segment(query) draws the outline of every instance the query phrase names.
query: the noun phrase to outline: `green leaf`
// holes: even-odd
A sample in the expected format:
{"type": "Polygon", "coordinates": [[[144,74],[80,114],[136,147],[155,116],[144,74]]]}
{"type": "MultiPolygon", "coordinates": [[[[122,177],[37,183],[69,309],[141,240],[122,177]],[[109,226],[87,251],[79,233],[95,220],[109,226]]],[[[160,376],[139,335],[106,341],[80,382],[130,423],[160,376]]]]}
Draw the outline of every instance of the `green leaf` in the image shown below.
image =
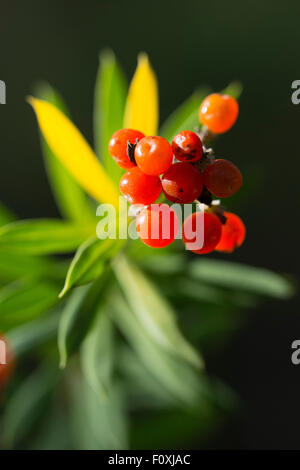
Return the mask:
{"type": "Polygon", "coordinates": [[[39,426],[34,429],[34,433],[30,439],[30,451],[36,450],[41,451],[46,450],[50,451],[55,449],[55,451],[62,450],[68,450],[73,449],[74,445],[71,438],[71,431],[69,422],[70,418],[69,413],[69,409],[65,405],[65,401],[58,398],[57,399],[51,400],[40,421],[39,426]]]}
{"type": "Polygon", "coordinates": [[[100,240],[95,237],[84,242],[78,249],[71,263],[68,271],[63,289],[60,294],[62,298],[72,287],[82,285],[90,282],[98,278],[104,271],[108,262],[116,252],[122,247],[122,242],[110,239],[100,240]]]}
{"type": "Polygon", "coordinates": [[[5,329],[14,325],[26,322],[45,312],[57,303],[58,299],[58,286],[49,282],[43,281],[32,285],[20,283],[18,282],[10,284],[0,290],[0,328],[5,329]]]}
{"type": "Polygon", "coordinates": [[[113,364],[113,332],[111,320],[108,316],[104,308],[100,308],[95,322],[82,343],[80,356],[83,373],[87,381],[100,400],[107,399],[108,393],[111,383],[111,379],[113,364]]]}
{"type": "Polygon", "coordinates": [[[116,276],[127,300],[138,320],[147,330],[154,341],[161,345],[176,356],[181,357],[197,367],[202,367],[203,363],[202,359],[196,351],[187,341],[182,335],[177,325],[173,310],[164,297],[163,298],[156,288],[144,275],[138,268],[130,264],[124,256],[119,255],[113,262],[113,268],[116,276]]]}
{"type": "Polygon", "coordinates": [[[172,141],[173,137],[181,131],[184,130],[190,130],[194,131],[195,127],[199,125],[199,121],[198,117],[200,104],[203,100],[209,93],[209,89],[200,89],[195,92],[171,114],[163,124],[160,130],[160,134],[165,138],[170,141],[172,141]]]}
{"type": "Polygon", "coordinates": [[[188,300],[198,302],[215,305],[219,305],[221,307],[232,305],[240,307],[247,307],[255,305],[257,302],[257,298],[250,293],[242,292],[229,291],[220,286],[214,286],[204,283],[199,284],[199,282],[194,279],[187,278],[182,276],[174,280],[171,286],[167,279],[163,287],[164,292],[170,297],[175,300],[179,298],[183,299],[183,303],[188,300]]]}
{"type": "Polygon", "coordinates": [[[53,274],[53,276],[58,273],[59,268],[57,263],[48,258],[28,255],[17,252],[8,251],[4,248],[0,248],[0,280],[8,282],[18,279],[34,279],[44,277],[49,277],[49,273],[53,274]]]}
{"type": "Polygon", "coordinates": [[[112,51],[104,51],[100,56],[100,63],[95,86],[94,121],[94,133],[96,154],[102,159],[104,165],[112,179],[119,184],[120,178],[124,171],[119,167],[108,152],[108,147],[109,141],[113,133],[122,127],[124,110],[127,91],[127,83],[112,51]]]}
{"type": "Polygon", "coordinates": [[[125,405],[125,398],[121,388],[118,383],[111,389],[107,400],[99,400],[99,397],[84,379],[83,381],[81,376],[75,381],[73,376],[73,383],[71,383],[72,404],[71,408],[72,418],[72,429],[75,441],[75,448],[82,450],[121,450],[128,449],[128,421],[125,405]]]}
{"type": "Polygon", "coordinates": [[[159,409],[172,407],[172,409],[177,402],[173,395],[166,388],[162,386],[159,380],[157,380],[157,376],[153,376],[138,356],[131,347],[124,344],[121,348],[119,348],[116,364],[126,387],[126,391],[129,398],[129,402],[135,410],[140,409],[144,410],[147,409],[159,409]]]}
{"type": "MultiPolygon", "coordinates": [[[[48,177],[58,206],[62,215],[66,218],[79,223],[90,220],[93,216],[88,198],[85,193],[55,155],[47,144],[44,138],[41,135],[41,142],[44,159],[48,177]]],[[[41,85],[37,88],[36,95],[41,99],[49,102],[53,104],[65,114],[68,115],[66,107],[58,93],[49,85],[45,83],[41,85]]]]}
{"type": "Polygon", "coordinates": [[[226,94],[231,96],[238,100],[243,90],[243,87],[241,83],[237,81],[233,81],[223,90],[221,92],[222,94],[226,94]]]}
{"type": "Polygon", "coordinates": [[[231,289],[240,290],[257,294],[278,298],[287,298],[294,294],[294,288],[292,282],[283,276],[262,268],[258,268],[246,265],[223,261],[215,260],[198,260],[191,263],[189,267],[189,275],[198,280],[211,284],[217,285],[231,289]]]}
{"type": "Polygon", "coordinates": [[[118,292],[113,291],[108,304],[110,313],[113,319],[137,355],[143,363],[147,370],[170,395],[171,397],[182,405],[194,406],[200,403],[203,390],[202,376],[196,373],[194,368],[190,367],[188,363],[175,356],[155,341],[151,336],[146,325],[140,325],[136,320],[136,316],[118,292]]]}
{"type": "Polygon", "coordinates": [[[9,331],[6,335],[16,356],[23,356],[32,350],[38,347],[56,336],[61,312],[59,311],[55,311],[27,323],[16,327],[9,331]]]}
{"type": "MultiPolygon", "coordinates": [[[[74,327],[77,321],[78,316],[82,313],[81,305],[82,305],[86,294],[88,291],[88,287],[86,286],[77,289],[73,292],[68,301],[61,315],[61,316],[58,328],[58,347],[60,358],[60,368],[66,367],[68,355],[70,348],[67,344],[68,339],[71,335],[72,330],[77,331],[74,327]]],[[[84,311],[84,316],[86,313],[84,311]]]]}
{"type": "Polygon", "coordinates": [[[71,294],[65,307],[61,315],[58,331],[58,346],[60,357],[60,367],[63,368],[66,366],[68,356],[77,350],[87,333],[100,305],[100,300],[105,301],[105,290],[110,279],[109,275],[101,277],[99,281],[94,283],[90,286],[84,286],[76,288],[71,294]]]}
{"type": "Polygon", "coordinates": [[[51,393],[57,382],[57,370],[47,364],[38,369],[26,378],[16,389],[6,405],[3,423],[4,436],[3,439],[7,447],[12,447],[19,443],[22,439],[26,438],[29,433],[48,405],[51,393]]]}
{"type": "Polygon", "coordinates": [[[93,233],[95,226],[86,226],[76,225],[56,219],[41,219],[39,220],[28,220],[15,222],[0,228],[0,249],[3,248],[26,254],[40,255],[43,254],[65,253],[74,251],[83,241],[93,233]]]}
{"type": "Polygon", "coordinates": [[[15,220],[15,217],[13,213],[2,203],[0,203],[0,226],[7,224],[15,220]]]}
{"type": "Polygon", "coordinates": [[[143,267],[146,270],[154,274],[163,275],[172,275],[180,273],[184,271],[186,264],[186,260],[184,255],[179,253],[171,253],[169,254],[159,255],[151,257],[146,257],[139,260],[139,265],[143,267]]]}

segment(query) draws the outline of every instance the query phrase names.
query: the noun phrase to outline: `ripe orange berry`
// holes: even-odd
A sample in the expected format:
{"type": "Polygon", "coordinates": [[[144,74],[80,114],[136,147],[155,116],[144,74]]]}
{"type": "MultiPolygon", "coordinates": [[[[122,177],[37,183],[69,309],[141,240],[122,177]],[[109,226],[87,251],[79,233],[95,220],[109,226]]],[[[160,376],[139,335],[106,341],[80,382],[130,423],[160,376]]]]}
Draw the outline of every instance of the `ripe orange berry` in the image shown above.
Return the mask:
{"type": "Polygon", "coordinates": [[[170,167],[162,177],[162,187],[166,198],[173,202],[186,203],[191,203],[201,194],[203,186],[202,177],[201,173],[192,165],[186,162],[176,162],[170,166],[170,167]]]}
{"type": "Polygon", "coordinates": [[[167,246],[173,242],[177,234],[179,226],[179,223],[177,215],[174,210],[170,208],[167,204],[155,204],[143,209],[137,217],[136,222],[136,226],[137,232],[142,242],[151,247],[158,248],[162,248],[167,246]]]}
{"type": "Polygon", "coordinates": [[[167,140],[162,137],[158,136],[149,136],[143,138],[137,145],[134,153],[136,162],[139,168],[145,173],[149,175],[159,175],[165,172],[169,168],[172,163],[173,157],[173,153],[172,148],[167,140]]]}
{"type": "Polygon", "coordinates": [[[187,249],[197,254],[206,254],[213,251],[221,238],[222,229],[222,225],[219,218],[214,214],[210,212],[196,212],[187,217],[182,226],[183,241],[185,244],[187,249]]]}
{"type": "Polygon", "coordinates": [[[129,158],[127,152],[127,146],[129,141],[133,145],[144,137],[143,133],[139,131],[131,129],[120,129],[113,134],[110,140],[109,145],[109,151],[112,156],[116,162],[120,167],[124,169],[128,169],[134,167],[135,165],[129,158]]]}
{"type": "Polygon", "coordinates": [[[141,204],[148,205],[154,203],[159,196],[161,192],[161,182],[159,176],[153,176],[145,174],[136,166],[130,169],[125,173],[121,179],[120,184],[120,189],[122,193],[131,204],[141,204]]]}
{"type": "Polygon", "coordinates": [[[191,131],[187,130],[181,132],[174,137],[172,144],[173,153],[178,160],[185,162],[193,162],[198,160],[202,157],[203,151],[202,143],[198,135],[191,131]]]}
{"type": "Polygon", "coordinates": [[[0,335],[0,391],[9,380],[10,379],[13,372],[14,366],[14,358],[10,347],[8,343],[6,338],[1,334],[0,335]],[[3,360],[4,359],[6,363],[2,364],[3,360]]]}
{"type": "Polygon", "coordinates": [[[215,93],[206,97],[200,107],[199,115],[199,119],[201,123],[207,127],[210,131],[217,134],[226,132],[232,127],[236,120],[238,116],[239,108],[237,102],[232,96],[215,93]]]}
{"type": "Polygon", "coordinates": [[[245,226],[242,220],[235,214],[229,212],[225,212],[224,215],[226,218],[226,222],[222,226],[222,233],[221,238],[219,242],[215,248],[215,250],[225,252],[231,253],[238,247],[242,244],[245,238],[246,232],[245,226]]]}
{"type": "Polygon", "coordinates": [[[223,159],[217,159],[205,168],[203,175],[203,183],[209,191],[217,197],[224,198],[231,196],[239,190],[242,184],[242,177],[241,173],[237,167],[231,162],[227,160],[223,159]]]}

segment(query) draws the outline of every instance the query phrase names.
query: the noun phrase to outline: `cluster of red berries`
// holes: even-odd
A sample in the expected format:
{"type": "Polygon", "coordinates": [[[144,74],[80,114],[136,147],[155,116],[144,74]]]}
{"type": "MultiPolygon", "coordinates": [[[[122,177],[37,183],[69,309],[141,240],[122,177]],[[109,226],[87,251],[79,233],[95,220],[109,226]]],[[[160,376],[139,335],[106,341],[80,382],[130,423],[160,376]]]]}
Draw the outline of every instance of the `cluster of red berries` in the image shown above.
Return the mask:
{"type": "Polygon", "coordinates": [[[227,95],[213,94],[207,97],[200,107],[199,119],[203,127],[202,132],[183,131],[174,137],[171,145],[161,136],[146,136],[137,130],[129,129],[122,129],[114,133],[109,143],[109,151],[120,167],[127,170],[120,182],[120,190],[130,203],[144,206],[138,215],[136,222],[137,232],[144,243],[153,247],[166,247],[176,238],[179,224],[176,212],[166,204],[156,204],[151,206],[158,198],[162,192],[170,202],[183,204],[195,202],[205,204],[205,214],[196,212],[187,217],[182,226],[182,236],[187,248],[199,254],[204,254],[215,250],[231,252],[244,241],[245,233],[245,226],[239,217],[215,205],[211,197],[226,198],[237,192],[242,184],[242,176],[238,168],[230,161],[220,158],[215,158],[212,150],[205,147],[204,142],[210,136],[225,132],[231,128],[238,116],[238,105],[235,99],[227,95]],[[204,242],[200,249],[189,248],[192,241],[186,234],[195,233],[204,222],[204,242]],[[164,218],[169,220],[169,234],[165,235],[162,229],[164,218]],[[155,232],[155,237],[151,236],[155,232]]]}

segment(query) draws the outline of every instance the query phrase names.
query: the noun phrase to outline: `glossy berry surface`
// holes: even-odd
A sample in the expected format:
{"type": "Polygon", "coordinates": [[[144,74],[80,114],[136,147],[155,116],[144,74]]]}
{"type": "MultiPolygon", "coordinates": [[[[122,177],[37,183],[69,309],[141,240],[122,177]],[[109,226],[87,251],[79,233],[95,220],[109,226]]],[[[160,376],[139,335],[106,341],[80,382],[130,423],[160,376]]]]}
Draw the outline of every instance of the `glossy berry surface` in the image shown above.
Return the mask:
{"type": "Polygon", "coordinates": [[[226,132],[232,127],[236,120],[238,116],[239,109],[237,101],[231,96],[214,93],[206,97],[206,98],[201,105],[199,113],[199,118],[200,122],[208,128],[212,132],[217,134],[226,132]]]}
{"type": "Polygon", "coordinates": [[[182,226],[183,241],[185,244],[187,249],[197,254],[206,254],[213,251],[220,240],[222,231],[222,225],[219,218],[214,214],[210,212],[196,212],[187,217],[182,226]]]}
{"type": "Polygon", "coordinates": [[[203,151],[202,143],[199,137],[192,131],[187,130],[181,132],[175,136],[172,142],[172,146],[173,152],[175,156],[179,161],[188,162],[193,162],[198,160],[202,157],[203,151]]]}
{"type": "Polygon", "coordinates": [[[3,335],[0,334],[0,391],[9,380],[12,374],[14,367],[14,358],[8,343],[6,339],[3,335]],[[3,359],[4,356],[5,358],[6,364],[1,363],[3,359]]]}
{"type": "Polygon", "coordinates": [[[110,140],[109,145],[109,151],[112,156],[116,162],[120,167],[124,169],[128,169],[134,167],[135,165],[129,158],[127,151],[128,140],[132,145],[139,141],[144,137],[143,133],[137,130],[129,129],[120,129],[113,134],[110,140]]]}
{"type": "Polygon", "coordinates": [[[203,181],[201,173],[193,166],[189,163],[185,162],[176,162],[178,163],[173,163],[167,171],[162,177],[162,187],[166,198],[173,202],[190,203],[194,201],[201,194],[203,186],[203,181]]]}
{"type": "Polygon", "coordinates": [[[165,172],[169,168],[172,163],[173,157],[173,153],[172,148],[167,140],[159,136],[149,136],[143,138],[137,145],[135,149],[135,159],[138,166],[143,172],[149,175],[159,175],[165,172]]]}
{"type": "Polygon", "coordinates": [[[159,177],[155,176],[147,175],[140,170],[136,165],[135,167],[130,169],[125,173],[121,179],[120,184],[120,189],[122,193],[131,204],[141,204],[148,205],[154,203],[159,196],[161,192],[161,182],[159,177]]]}
{"type": "Polygon", "coordinates": [[[224,198],[231,196],[239,190],[242,184],[242,177],[241,173],[237,167],[231,162],[227,160],[223,159],[218,159],[214,161],[214,162],[207,166],[203,173],[203,183],[212,194],[217,197],[224,198]]]}
{"type": "Polygon", "coordinates": [[[178,232],[179,224],[178,218],[174,210],[170,208],[167,204],[155,204],[143,209],[137,217],[136,222],[136,226],[137,232],[142,242],[151,247],[158,248],[162,248],[167,246],[173,242],[178,232]]]}
{"type": "Polygon", "coordinates": [[[221,238],[215,249],[215,250],[223,252],[231,253],[238,247],[242,244],[245,238],[246,232],[245,226],[242,220],[235,213],[225,212],[224,215],[226,218],[226,222],[222,226],[222,233],[221,238]]]}

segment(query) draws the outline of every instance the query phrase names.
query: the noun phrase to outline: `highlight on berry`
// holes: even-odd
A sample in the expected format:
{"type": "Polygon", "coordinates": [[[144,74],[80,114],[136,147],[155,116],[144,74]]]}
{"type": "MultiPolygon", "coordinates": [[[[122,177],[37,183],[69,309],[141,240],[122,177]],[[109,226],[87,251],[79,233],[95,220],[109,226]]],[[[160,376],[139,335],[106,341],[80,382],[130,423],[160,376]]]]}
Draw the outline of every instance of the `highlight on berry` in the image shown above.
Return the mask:
{"type": "Polygon", "coordinates": [[[243,244],[246,232],[244,223],[237,215],[230,212],[221,205],[219,199],[228,198],[235,194],[242,186],[242,174],[234,163],[220,156],[216,157],[213,150],[208,143],[220,134],[228,131],[237,120],[239,109],[237,101],[232,97],[225,94],[213,93],[206,97],[199,108],[199,129],[183,130],[173,137],[171,144],[161,136],[146,136],[137,129],[121,129],[114,133],[109,143],[109,152],[118,165],[126,171],[120,182],[120,191],[130,204],[140,206],[136,214],[136,231],[141,241],[147,245],[156,248],[162,248],[172,243],[178,235],[179,220],[170,203],[184,205],[194,203],[197,211],[187,216],[181,227],[181,236],[186,248],[196,254],[206,254],[215,250],[230,253],[243,244]],[[161,203],[164,195],[165,201],[161,203]],[[159,203],[155,203],[159,197],[159,203]]]}

